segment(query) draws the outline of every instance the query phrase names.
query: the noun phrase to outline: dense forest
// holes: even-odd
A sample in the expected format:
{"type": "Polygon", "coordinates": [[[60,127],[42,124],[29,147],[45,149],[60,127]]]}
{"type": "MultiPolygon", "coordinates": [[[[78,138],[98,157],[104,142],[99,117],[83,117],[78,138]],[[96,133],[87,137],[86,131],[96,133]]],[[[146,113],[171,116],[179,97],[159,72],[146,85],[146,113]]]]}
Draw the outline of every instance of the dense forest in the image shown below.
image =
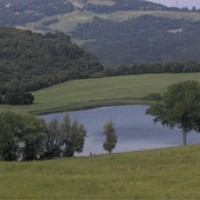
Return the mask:
{"type": "Polygon", "coordinates": [[[199,36],[200,26],[200,22],[180,19],[172,19],[161,17],[152,16],[148,15],[149,16],[142,16],[137,18],[133,18],[120,22],[98,18],[94,18],[93,21],[83,24],[79,24],[72,33],[72,36],[83,40],[89,40],[82,46],[97,56],[104,65],[110,66],[118,64],[143,63],[158,61],[186,61],[191,60],[200,61],[199,53],[200,51],[200,41],[199,36]]]}
{"type": "Polygon", "coordinates": [[[104,68],[102,66],[94,56],[86,52],[81,48],[71,42],[70,36],[60,33],[47,33],[44,35],[27,31],[18,30],[14,28],[0,28],[0,94],[16,92],[22,92],[31,91],[50,86],[54,84],[73,79],[88,78],[93,74],[97,72],[101,72],[104,68]]]}

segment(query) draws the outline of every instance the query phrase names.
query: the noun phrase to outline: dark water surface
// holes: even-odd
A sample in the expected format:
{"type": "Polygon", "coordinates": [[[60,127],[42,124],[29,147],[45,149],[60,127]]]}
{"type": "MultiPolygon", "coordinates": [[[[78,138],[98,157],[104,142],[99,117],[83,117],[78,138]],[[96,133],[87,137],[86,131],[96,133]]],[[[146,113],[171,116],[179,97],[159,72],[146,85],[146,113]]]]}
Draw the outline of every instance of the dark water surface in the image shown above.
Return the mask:
{"type": "MultiPolygon", "coordinates": [[[[68,112],[71,120],[76,120],[84,124],[87,130],[87,136],[85,142],[83,153],[78,155],[89,155],[91,152],[97,154],[105,153],[102,146],[105,139],[103,133],[103,125],[111,118],[115,124],[116,129],[118,136],[118,142],[116,147],[113,152],[123,152],[139,150],[159,148],[175,146],[182,145],[182,136],[181,131],[177,128],[172,130],[163,126],[159,124],[154,125],[153,118],[144,114],[148,106],[141,106],[135,105],[133,106],[117,106],[105,107],[87,110],[68,112]]],[[[188,133],[188,144],[195,144],[200,143],[200,134],[194,132],[188,133]]],[[[60,121],[65,117],[66,113],[56,113],[42,116],[47,122],[56,118],[60,121]]]]}

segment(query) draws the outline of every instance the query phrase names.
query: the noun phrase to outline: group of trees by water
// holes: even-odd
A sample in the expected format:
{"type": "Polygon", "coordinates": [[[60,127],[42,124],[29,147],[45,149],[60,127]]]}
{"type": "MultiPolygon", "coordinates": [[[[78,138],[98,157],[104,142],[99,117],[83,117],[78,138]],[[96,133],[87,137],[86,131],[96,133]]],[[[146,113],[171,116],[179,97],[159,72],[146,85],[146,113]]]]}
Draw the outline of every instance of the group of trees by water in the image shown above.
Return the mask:
{"type": "Polygon", "coordinates": [[[46,124],[45,121],[34,116],[30,115],[21,115],[13,112],[5,111],[0,113],[0,159],[9,161],[16,160],[27,160],[44,159],[58,157],[68,157],[73,156],[75,152],[82,152],[84,144],[84,140],[86,135],[86,131],[84,125],[76,121],[71,122],[68,116],[66,116],[63,122],[58,122],[56,119],[46,124]]]}
{"type": "MultiPolygon", "coordinates": [[[[76,153],[80,153],[83,151],[86,134],[86,129],[83,124],[76,121],[71,122],[71,121],[68,115],[66,115],[63,121],[53,120],[48,123],[41,119],[31,115],[23,115],[8,111],[4,111],[0,113],[0,160],[15,161],[22,160],[27,161],[41,159],[39,160],[47,159],[51,159],[57,157],[72,157],[76,153]]],[[[117,136],[113,121],[110,121],[104,125],[104,133],[106,136],[105,142],[103,145],[104,149],[110,153],[115,148],[117,141],[117,136]]]]}

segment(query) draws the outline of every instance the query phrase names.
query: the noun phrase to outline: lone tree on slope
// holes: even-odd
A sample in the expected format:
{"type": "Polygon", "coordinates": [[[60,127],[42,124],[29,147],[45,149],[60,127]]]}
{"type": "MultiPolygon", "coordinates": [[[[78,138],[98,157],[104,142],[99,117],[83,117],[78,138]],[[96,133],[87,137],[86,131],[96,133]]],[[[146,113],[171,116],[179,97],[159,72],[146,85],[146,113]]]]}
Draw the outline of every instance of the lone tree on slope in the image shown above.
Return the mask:
{"type": "Polygon", "coordinates": [[[167,126],[173,128],[176,126],[182,130],[183,140],[183,145],[187,145],[187,134],[193,130],[200,132],[200,86],[198,82],[194,81],[184,81],[186,82],[181,82],[174,84],[168,87],[166,92],[164,94],[161,101],[156,104],[151,106],[145,113],[155,117],[153,122],[161,122],[162,126],[167,126]]]}
{"type": "Polygon", "coordinates": [[[104,126],[104,133],[106,137],[106,139],[103,145],[103,148],[110,153],[111,153],[114,148],[115,148],[117,141],[117,136],[116,131],[114,126],[114,122],[113,124],[112,120],[109,120],[104,126]]]}

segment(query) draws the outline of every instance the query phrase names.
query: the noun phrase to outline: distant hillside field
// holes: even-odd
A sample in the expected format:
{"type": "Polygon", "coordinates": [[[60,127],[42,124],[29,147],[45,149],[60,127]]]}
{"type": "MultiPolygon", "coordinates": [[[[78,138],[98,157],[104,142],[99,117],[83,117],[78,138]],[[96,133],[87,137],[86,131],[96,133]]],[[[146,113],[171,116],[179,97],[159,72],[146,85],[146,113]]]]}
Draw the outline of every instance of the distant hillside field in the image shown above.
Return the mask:
{"type": "MultiPolygon", "coordinates": [[[[193,8],[194,10],[173,8],[168,8],[162,5],[141,0],[104,0],[100,1],[92,0],[64,0],[58,4],[53,0],[49,4],[45,1],[40,5],[39,0],[30,0],[34,6],[27,6],[23,7],[24,1],[19,4],[22,6],[20,14],[26,18],[27,10],[31,13],[39,13],[32,21],[28,18],[20,23],[12,24],[20,28],[33,30],[39,32],[55,31],[59,30],[71,35],[74,41],[90,52],[96,55],[103,65],[114,67],[124,64],[137,63],[144,63],[162,61],[200,61],[198,53],[200,50],[200,40],[198,36],[200,29],[200,10],[193,8]],[[66,6],[71,9],[65,9],[66,6]],[[47,7],[50,11],[47,13],[47,7]],[[61,8],[63,2],[63,8],[61,8]]],[[[16,0],[14,0],[8,10],[15,7],[14,5],[16,0]]]]}
{"type": "Polygon", "coordinates": [[[200,195],[199,191],[200,185],[199,175],[200,171],[200,149],[199,145],[191,146],[147,151],[127,153],[75,158],[59,159],[44,161],[22,162],[0,162],[0,176],[1,180],[0,187],[0,199],[199,199],[200,195]]]}
{"type": "Polygon", "coordinates": [[[101,106],[108,105],[131,104],[148,104],[152,102],[142,100],[143,98],[149,94],[154,93],[162,93],[166,90],[167,86],[180,81],[193,80],[200,81],[200,73],[188,73],[180,74],[174,73],[176,74],[154,74],[136,75],[124,76],[112,77],[96,79],[78,80],[70,81],[60,84],[44,89],[34,92],[35,100],[34,104],[27,106],[0,106],[0,110],[6,109],[10,109],[14,111],[23,112],[29,112],[37,114],[73,110],[82,109],[101,106]]]}

